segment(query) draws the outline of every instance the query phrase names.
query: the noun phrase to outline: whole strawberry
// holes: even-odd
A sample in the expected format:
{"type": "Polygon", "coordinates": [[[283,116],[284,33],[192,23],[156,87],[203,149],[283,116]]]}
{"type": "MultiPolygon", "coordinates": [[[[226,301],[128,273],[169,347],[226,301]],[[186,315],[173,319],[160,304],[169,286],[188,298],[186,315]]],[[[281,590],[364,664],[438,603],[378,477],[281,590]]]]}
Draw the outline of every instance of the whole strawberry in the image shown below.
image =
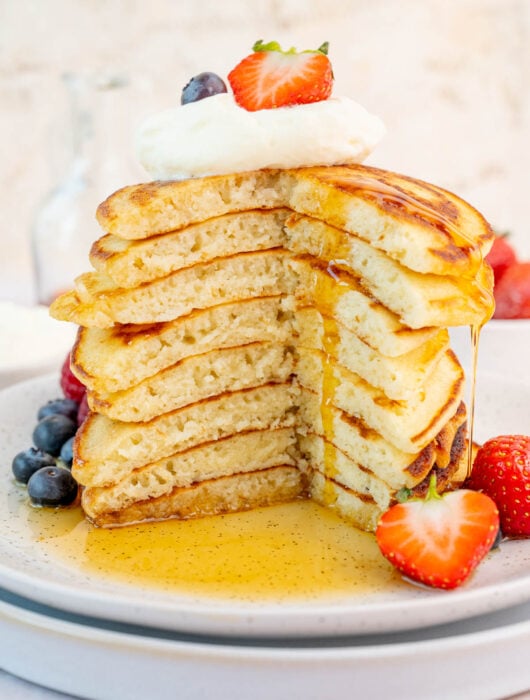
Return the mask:
{"type": "Polygon", "coordinates": [[[502,533],[507,537],[522,538],[530,538],[530,437],[522,435],[509,435],[491,438],[478,450],[471,475],[466,484],[468,488],[479,490],[488,495],[495,501],[499,510],[502,533]]]}
{"type": "Polygon", "coordinates": [[[69,352],[63,363],[61,370],[60,385],[63,391],[64,396],[79,403],[81,402],[86,392],[86,388],[74,375],[71,370],[70,363],[70,354],[69,352]]]}
{"type": "Polygon", "coordinates": [[[496,307],[495,309],[494,318],[501,319],[530,318],[530,262],[516,262],[509,266],[500,279],[494,289],[494,294],[496,307]]]}
{"type": "Polygon", "coordinates": [[[498,283],[506,271],[513,263],[517,262],[517,257],[514,249],[508,241],[506,235],[498,235],[495,239],[489,253],[487,254],[486,259],[493,269],[495,285],[498,283]]]}
{"type": "Polygon", "coordinates": [[[377,542],[383,555],[408,578],[429,586],[444,589],[453,589],[463,583],[471,574],[491,548],[499,530],[499,514],[495,503],[485,494],[465,489],[450,492],[440,496],[436,490],[436,480],[433,476],[425,499],[413,499],[393,506],[380,518],[376,531],[377,542]]]}
{"type": "Polygon", "coordinates": [[[229,73],[228,78],[236,102],[247,111],[253,111],[304,104],[325,100],[330,96],[333,83],[333,72],[327,54],[329,44],[325,43],[316,50],[298,52],[293,48],[283,51],[277,42],[264,43],[260,40],[253,45],[253,53],[246,57],[229,73]]]}

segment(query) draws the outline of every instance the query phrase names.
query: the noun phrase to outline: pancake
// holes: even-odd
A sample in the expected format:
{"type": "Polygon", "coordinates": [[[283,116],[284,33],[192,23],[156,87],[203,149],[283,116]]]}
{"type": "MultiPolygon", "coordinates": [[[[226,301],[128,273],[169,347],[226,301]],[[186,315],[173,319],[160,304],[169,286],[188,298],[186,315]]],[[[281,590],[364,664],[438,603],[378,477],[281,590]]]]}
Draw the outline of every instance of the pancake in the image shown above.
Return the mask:
{"type": "Polygon", "coordinates": [[[174,271],[220,257],[226,257],[237,253],[269,249],[282,246],[284,239],[283,225],[290,212],[285,209],[269,211],[258,210],[220,216],[176,231],[139,241],[131,241],[109,234],[95,242],[90,253],[90,261],[95,269],[113,279],[122,288],[133,288],[142,284],[167,275],[174,271]]]}
{"type": "Polygon", "coordinates": [[[259,341],[281,342],[286,343],[292,335],[292,314],[281,295],[258,297],[232,302],[194,311],[173,321],[142,326],[134,325],[116,325],[108,329],[80,327],[72,354],[72,370],[82,383],[97,393],[108,393],[126,389],[188,357],[227,347],[233,347],[259,341]]]}
{"type": "MultiPolygon", "coordinates": [[[[305,453],[308,442],[316,437],[321,438],[338,452],[349,458],[360,471],[371,474],[385,484],[390,491],[395,492],[403,488],[412,489],[416,487],[418,482],[426,478],[435,464],[445,468],[450,460],[450,449],[458,430],[466,424],[466,413],[464,403],[460,404],[456,412],[435,437],[420,452],[405,452],[381,436],[378,432],[366,425],[362,419],[354,417],[335,407],[330,407],[330,413],[324,425],[321,415],[319,397],[303,389],[298,428],[301,452],[305,453]]],[[[319,456],[313,464],[315,469],[334,475],[340,472],[335,465],[335,454],[328,454],[326,460],[321,447],[319,456]]]]}
{"type": "Polygon", "coordinates": [[[425,384],[444,353],[449,347],[449,335],[446,329],[440,329],[423,344],[399,356],[389,357],[361,340],[355,333],[331,317],[312,307],[297,309],[296,322],[298,333],[296,344],[299,348],[327,351],[329,344],[326,340],[326,334],[333,324],[336,335],[334,342],[335,357],[338,363],[358,375],[375,388],[381,389],[389,399],[406,400],[416,394],[425,384]]]}
{"type": "Polygon", "coordinates": [[[463,370],[449,346],[448,325],[481,325],[492,312],[492,276],[483,259],[493,240],[491,229],[472,207],[438,187],[362,165],[245,173],[177,182],[152,183],[121,189],[100,206],[97,217],[106,234],[92,247],[91,260],[96,269],[77,278],[74,289],[53,302],[51,314],[82,325],[72,356],[74,373],[86,384],[91,412],[75,438],[73,473],[83,487],[83,508],[96,525],[115,526],[150,519],[198,517],[310,496],[365,529],[373,530],[380,514],[402,493],[421,493],[434,473],[441,491],[459,485],[465,474],[466,419],[463,370]]]}
{"type": "MultiPolygon", "coordinates": [[[[83,506],[89,518],[98,523],[139,504],[144,508],[151,499],[160,502],[173,498],[177,491],[182,499],[187,491],[193,493],[200,484],[230,477],[235,489],[240,475],[301,464],[294,428],[275,429],[272,435],[269,431],[250,431],[186,450],[135,470],[110,486],[84,489],[83,506]]],[[[395,494],[384,481],[375,476],[339,450],[335,450],[335,472],[332,476],[310,469],[304,470],[306,482],[319,501],[329,505],[338,502],[339,508],[342,500],[338,494],[344,491],[370,513],[387,509],[395,500],[395,494]]],[[[464,453],[464,441],[458,439],[461,422],[457,419],[451,427],[451,453],[448,463],[441,467],[437,461],[433,467],[438,471],[440,485],[446,485],[457,470],[459,461],[464,453]]],[[[326,449],[325,440],[319,436],[312,435],[304,438],[299,444],[308,464],[315,464],[322,461],[322,452],[326,449]]],[[[417,473],[411,491],[422,491],[426,486],[426,477],[417,473]]],[[[189,511],[184,517],[198,517],[206,513],[189,511]]]]}
{"type": "Polygon", "coordinates": [[[99,273],[87,273],[77,278],[75,289],[56,299],[49,309],[54,317],[90,327],[108,328],[116,324],[149,324],[170,321],[180,316],[186,315],[199,308],[207,308],[225,302],[289,292],[294,287],[295,281],[285,264],[288,254],[282,249],[270,249],[266,251],[243,253],[199,264],[180,270],[154,281],[132,289],[121,289],[108,277],[99,273]]]}
{"type": "Polygon", "coordinates": [[[225,214],[247,210],[287,207],[298,213],[308,215],[363,238],[405,266],[420,272],[469,276],[477,271],[493,242],[493,231],[483,217],[467,203],[455,195],[431,184],[391,172],[360,165],[319,167],[280,171],[257,171],[181,181],[158,182],[126,187],[115,193],[98,207],[97,217],[102,229],[123,239],[136,240],[175,230],[225,214]]]}
{"type": "Polygon", "coordinates": [[[448,326],[472,324],[484,310],[484,294],[487,302],[488,291],[491,287],[491,268],[482,262],[475,276],[469,280],[470,294],[462,294],[463,280],[459,277],[417,272],[405,267],[380,250],[358,237],[308,217],[292,216],[287,220],[286,227],[288,239],[287,247],[298,255],[309,255],[320,260],[331,262],[337,270],[342,270],[344,280],[353,278],[364,287],[366,292],[398,316],[402,323],[411,328],[420,328],[428,326],[448,326]]]}
{"type": "MultiPolygon", "coordinates": [[[[196,448],[137,470],[112,487],[84,489],[83,506],[89,519],[97,525],[127,524],[157,517],[160,512],[177,513],[179,518],[185,519],[241,510],[304,497],[309,494],[324,506],[336,509],[339,513],[368,530],[374,530],[379,514],[395,503],[395,495],[382,481],[359,469],[346,455],[337,452],[337,471],[342,481],[312,469],[296,470],[294,430],[275,431],[276,441],[272,441],[266,431],[241,435],[196,448]],[[268,466],[269,461],[277,461],[283,454],[287,463],[268,466]]],[[[441,487],[459,483],[464,479],[466,457],[465,440],[461,440],[457,431],[454,438],[450,461],[444,468],[434,467],[441,487]]],[[[322,438],[305,438],[304,447],[312,456],[309,461],[315,462],[324,443],[322,438]]],[[[423,493],[429,484],[427,478],[418,481],[411,493],[423,493]]]]}
{"type": "Polygon", "coordinates": [[[294,369],[294,359],[288,347],[282,344],[255,342],[241,346],[224,348],[189,357],[130,388],[113,394],[100,395],[88,390],[88,406],[94,411],[119,421],[148,421],[163,414],[226,392],[255,387],[274,382],[281,383],[287,381],[294,369]]]}
{"type": "MultiPolygon", "coordinates": [[[[314,472],[310,481],[309,491],[310,497],[325,507],[334,509],[345,519],[356,524],[359,528],[368,531],[374,531],[382,511],[394,504],[394,499],[386,505],[376,502],[372,494],[365,494],[359,493],[318,472],[314,472]]],[[[462,483],[465,477],[467,462],[467,454],[464,448],[452,463],[450,468],[445,470],[446,478],[440,478],[441,470],[434,469],[438,476],[438,482],[440,490],[455,488],[462,483]]],[[[431,475],[417,489],[417,495],[425,495],[431,475]]]]}
{"type": "Polygon", "coordinates": [[[292,177],[296,181],[289,198],[289,206],[293,211],[319,219],[330,225],[358,236],[406,267],[418,272],[455,276],[460,274],[468,278],[477,272],[493,243],[494,233],[484,217],[466,202],[455,195],[435,185],[395,173],[360,165],[330,168],[322,167],[300,169],[292,177]]]}
{"type": "Polygon", "coordinates": [[[163,415],[144,423],[128,423],[112,420],[101,414],[90,413],[75,437],[75,455],[72,472],[81,485],[103,485],[115,482],[133,469],[191,447],[247,431],[291,426],[295,424],[294,391],[291,383],[265,385],[255,388],[225,393],[163,415]]]}
{"type": "Polygon", "coordinates": [[[435,327],[412,329],[404,325],[396,315],[367,293],[358,280],[347,272],[311,256],[295,256],[289,260],[289,265],[294,271],[299,282],[294,293],[297,308],[315,308],[325,317],[332,318],[353,332],[369,346],[387,356],[393,357],[402,355],[418,347],[434,336],[439,330],[435,327]]]}
{"type": "Polygon", "coordinates": [[[199,482],[189,487],[175,488],[170,494],[135,502],[121,510],[99,514],[93,520],[94,524],[105,527],[113,527],[132,524],[152,520],[161,520],[169,518],[189,519],[195,517],[202,517],[252,509],[276,504],[306,497],[307,493],[307,486],[304,475],[297,467],[285,466],[276,466],[268,469],[244,474],[240,474],[199,482]]]}
{"type": "Polygon", "coordinates": [[[110,486],[88,488],[84,490],[83,499],[84,508],[90,518],[96,521],[98,515],[104,512],[121,510],[136,502],[159,497],[170,493],[176,488],[189,487],[199,482],[266,469],[280,465],[285,466],[297,466],[298,460],[295,431],[293,426],[271,430],[256,430],[243,432],[187,449],[131,471],[110,486]]]}
{"type": "Polygon", "coordinates": [[[356,374],[337,364],[327,363],[325,353],[300,348],[296,371],[297,379],[304,388],[316,390],[321,406],[331,404],[351,415],[362,418],[363,422],[401,450],[411,453],[419,451],[429,443],[455,413],[462,399],[464,386],[462,370],[454,354],[450,350],[445,353],[433,373],[427,389],[420,391],[407,401],[390,400],[383,392],[374,388],[356,374]],[[332,397],[326,396],[332,390],[332,397]]]}
{"type": "MultiPolygon", "coordinates": [[[[299,269],[301,263],[311,266],[323,265],[340,277],[343,286],[368,295],[397,316],[402,324],[414,329],[432,326],[469,325],[477,322],[491,303],[492,271],[487,264],[481,263],[473,277],[444,275],[422,274],[406,268],[379,250],[372,248],[362,240],[321,222],[302,217],[287,220],[288,240],[283,244],[298,258],[299,266],[288,266],[289,254],[283,246],[259,251],[232,253],[229,245],[225,255],[174,270],[163,277],[148,281],[132,289],[121,287],[105,272],[86,273],[76,280],[75,290],[55,301],[51,308],[54,317],[104,329],[116,323],[144,324],[165,321],[191,312],[193,308],[206,308],[222,302],[274,293],[274,287],[285,293],[304,284],[305,272],[299,269]],[[222,279],[231,278],[231,285],[222,286],[222,279]],[[298,270],[299,280],[289,272],[298,270]]],[[[129,263],[132,268],[135,264],[134,255],[129,263]]]]}

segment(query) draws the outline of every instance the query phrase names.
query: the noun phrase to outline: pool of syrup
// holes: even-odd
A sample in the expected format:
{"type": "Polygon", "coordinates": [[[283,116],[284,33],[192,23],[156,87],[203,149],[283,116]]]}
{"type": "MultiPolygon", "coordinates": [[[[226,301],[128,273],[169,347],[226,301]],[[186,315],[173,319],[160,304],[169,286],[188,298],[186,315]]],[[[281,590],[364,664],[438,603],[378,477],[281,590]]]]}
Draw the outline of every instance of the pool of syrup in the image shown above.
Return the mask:
{"type": "Polygon", "coordinates": [[[37,545],[49,559],[108,580],[171,592],[247,601],[274,600],[325,599],[377,592],[405,584],[380,553],[373,535],[359,531],[330,511],[310,501],[297,502],[245,512],[185,521],[174,520],[109,529],[95,528],[85,520],[80,508],[61,510],[33,508],[23,503],[28,525],[37,545]]]}

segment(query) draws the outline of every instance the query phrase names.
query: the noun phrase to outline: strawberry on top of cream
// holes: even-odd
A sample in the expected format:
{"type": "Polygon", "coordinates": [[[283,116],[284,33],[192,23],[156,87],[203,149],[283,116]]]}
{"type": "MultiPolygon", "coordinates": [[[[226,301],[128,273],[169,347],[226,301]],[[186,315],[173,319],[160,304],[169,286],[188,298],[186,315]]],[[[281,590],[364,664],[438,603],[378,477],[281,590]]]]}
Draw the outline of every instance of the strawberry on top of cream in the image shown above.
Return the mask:
{"type": "Polygon", "coordinates": [[[181,179],[269,168],[286,168],[357,163],[365,159],[385,134],[383,122],[350,98],[334,97],[314,103],[260,110],[251,112],[238,106],[231,94],[221,93],[208,98],[170,109],[149,118],[141,125],[136,137],[136,152],[141,163],[154,180],[181,179]]]}

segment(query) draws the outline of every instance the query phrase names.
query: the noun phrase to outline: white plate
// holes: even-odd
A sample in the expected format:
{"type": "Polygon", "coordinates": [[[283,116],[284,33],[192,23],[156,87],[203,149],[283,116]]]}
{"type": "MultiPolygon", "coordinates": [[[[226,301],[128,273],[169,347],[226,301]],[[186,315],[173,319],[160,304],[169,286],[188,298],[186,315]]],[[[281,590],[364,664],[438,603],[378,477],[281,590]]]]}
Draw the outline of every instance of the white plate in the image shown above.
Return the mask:
{"type": "MultiPolygon", "coordinates": [[[[27,598],[59,609],[105,619],[122,621],[184,632],[214,635],[257,637],[335,637],[340,635],[377,633],[425,627],[479,615],[530,600],[530,541],[507,541],[483,563],[470,582],[456,591],[444,592],[402,585],[390,590],[328,600],[310,600],[295,602],[216,600],[165,592],[105,579],[58,559],[53,559],[40,547],[18,508],[13,508],[17,488],[10,476],[10,463],[15,453],[28,446],[37,407],[58,393],[56,377],[46,377],[9,388],[0,393],[0,456],[4,474],[0,481],[0,586],[27,598]]],[[[480,375],[478,384],[477,431],[479,439],[503,432],[525,432],[530,387],[516,380],[509,381],[498,375],[480,375]]]]}
{"type": "Polygon", "coordinates": [[[530,688],[528,653],[530,646],[530,603],[469,620],[417,631],[387,635],[342,638],[338,640],[321,639],[308,643],[286,640],[284,644],[248,643],[244,640],[191,639],[179,634],[82,619],[70,614],[55,615],[40,605],[26,605],[0,591],[0,666],[20,677],[72,695],[101,700],[173,700],[178,697],[188,700],[249,700],[291,700],[298,697],[308,700],[350,700],[353,696],[378,700],[487,700],[512,696],[530,688]]]}

